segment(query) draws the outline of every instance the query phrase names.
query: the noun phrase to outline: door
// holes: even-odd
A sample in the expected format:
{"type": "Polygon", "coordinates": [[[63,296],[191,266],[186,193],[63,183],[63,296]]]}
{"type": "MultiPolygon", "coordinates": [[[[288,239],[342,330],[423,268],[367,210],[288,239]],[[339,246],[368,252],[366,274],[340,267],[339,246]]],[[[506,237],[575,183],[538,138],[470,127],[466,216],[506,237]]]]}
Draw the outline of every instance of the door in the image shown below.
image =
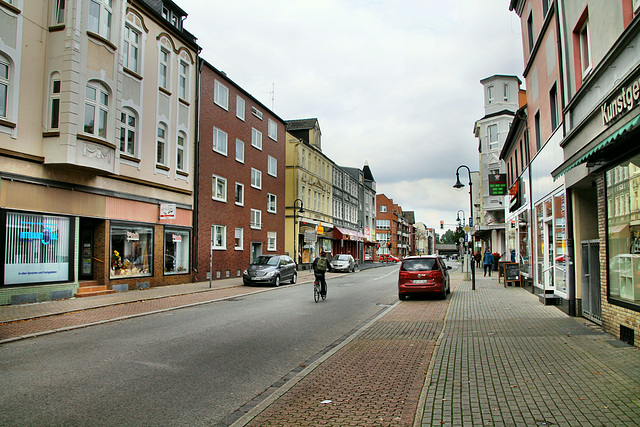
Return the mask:
{"type": "Polygon", "coordinates": [[[80,248],[79,278],[81,280],[89,280],[93,279],[93,254],[94,250],[93,231],[93,224],[85,222],[81,220],[80,227],[80,240],[79,242],[80,248]]]}
{"type": "Polygon", "coordinates": [[[590,240],[581,242],[581,252],[582,272],[581,276],[582,296],[582,316],[596,322],[602,325],[601,298],[601,291],[599,260],[599,240],[590,240]]]}
{"type": "Polygon", "coordinates": [[[251,245],[251,262],[252,262],[258,257],[262,255],[262,243],[260,242],[252,242],[251,245]]]}

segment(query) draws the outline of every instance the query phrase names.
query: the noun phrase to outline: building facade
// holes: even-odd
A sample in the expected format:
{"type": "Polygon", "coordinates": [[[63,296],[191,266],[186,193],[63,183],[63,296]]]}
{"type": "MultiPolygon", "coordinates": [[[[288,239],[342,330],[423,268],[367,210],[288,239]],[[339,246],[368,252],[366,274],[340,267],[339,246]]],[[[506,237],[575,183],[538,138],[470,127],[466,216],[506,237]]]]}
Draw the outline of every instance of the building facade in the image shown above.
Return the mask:
{"type": "Polygon", "coordinates": [[[363,177],[357,169],[349,172],[344,168],[334,164],[333,167],[333,196],[332,194],[334,231],[333,254],[351,254],[358,263],[362,263],[362,254],[365,237],[363,231],[360,209],[361,201],[360,196],[363,177]]]}
{"type": "Polygon", "coordinates": [[[640,250],[638,245],[640,212],[638,194],[638,144],[640,113],[640,55],[636,47],[640,41],[639,4],[631,0],[612,1],[557,1],[562,39],[564,114],[565,134],[561,144],[564,160],[552,173],[555,180],[565,179],[568,220],[567,226],[569,255],[573,260],[570,270],[570,283],[575,286],[575,293],[569,297],[575,300],[576,312],[601,324],[605,330],[624,341],[637,346],[634,333],[640,332],[640,286],[637,275],[640,250]]]}
{"type": "Polygon", "coordinates": [[[286,224],[287,236],[285,249],[297,262],[299,268],[310,268],[313,261],[322,250],[333,252],[333,162],[322,153],[321,134],[318,119],[311,119],[286,120],[287,141],[286,154],[286,224]]]}
{"type": "Polygon", "coordinates": [[[376,194],[376,204],[378,211],[376,215],[376,228],[377,248],[374,256],[374,260],[378,260],[381,255],[389,254],[400,259],[410,255],[411,249],[410,240],[410,236],[413,227],[405,217],[402,210],[402,207],[395,203],[384,194],[376,194]]]}
{"type": "Polygon", "coordinates": [[[199,49],[195,37],[182,27],[186,14],[172,2],[152,2],[147,0],[38,2],[17,0],[0,3],[5,23],[0,44],[0,61],[2,101],[0,108],[0,180],[0,220],[3,224],[1,304],[42,301],[72,297],[86,285],[99,286],[105,291],[118,291],[191,281],[194,196],[194,158],[196,111],[196,60],[199,49]]]}
{"type": "Polygon", "coordinates": [[[198,236],[197,255],[198,279],[240,277],[249,264],[259,255],[280,254],[286,250],[284,221],[285,203],[285,122],[235,83],[228,76],[205,61],[201,60],[199,138],[198,162],[197,225],[198,236]]]}

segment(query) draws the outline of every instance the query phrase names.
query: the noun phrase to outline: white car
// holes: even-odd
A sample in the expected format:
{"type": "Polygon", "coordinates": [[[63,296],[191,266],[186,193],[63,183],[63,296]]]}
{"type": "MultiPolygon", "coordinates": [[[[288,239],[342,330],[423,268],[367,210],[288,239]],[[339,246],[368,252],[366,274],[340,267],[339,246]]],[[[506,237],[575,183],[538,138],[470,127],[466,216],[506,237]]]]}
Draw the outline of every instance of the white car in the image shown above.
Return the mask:
{"type": "Polygon", "coordinates": [[[339,254],[334,257],[331,262],[331,266],[334,271],[355,272],[356,264],[355,260],[351,255],[347,254],[339,254]]]}

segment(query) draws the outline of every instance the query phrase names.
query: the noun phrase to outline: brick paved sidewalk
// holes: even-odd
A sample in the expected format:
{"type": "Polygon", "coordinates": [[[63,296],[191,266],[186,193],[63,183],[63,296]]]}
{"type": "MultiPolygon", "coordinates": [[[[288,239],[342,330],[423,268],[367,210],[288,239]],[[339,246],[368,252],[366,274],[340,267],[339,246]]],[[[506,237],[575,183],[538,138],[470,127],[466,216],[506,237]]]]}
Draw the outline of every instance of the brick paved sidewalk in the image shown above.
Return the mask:
{"type": "Polygon", "coordinates": [[[452,274],[452,297],[446,301],[428,300],[403,301],[366,327],[343,346],[298,374],[281,389],[239,418],[232,426],[313,426],[317,425],[436,426],[640,426],[640,350],[615,339],[584,318],[570,318],[554,307],[541,305],[536,296],[521,288],[504,287],[494,278],[477,278],[476,290],[472,291],[470,282],[462,281],[463,274],[452,274]]]}

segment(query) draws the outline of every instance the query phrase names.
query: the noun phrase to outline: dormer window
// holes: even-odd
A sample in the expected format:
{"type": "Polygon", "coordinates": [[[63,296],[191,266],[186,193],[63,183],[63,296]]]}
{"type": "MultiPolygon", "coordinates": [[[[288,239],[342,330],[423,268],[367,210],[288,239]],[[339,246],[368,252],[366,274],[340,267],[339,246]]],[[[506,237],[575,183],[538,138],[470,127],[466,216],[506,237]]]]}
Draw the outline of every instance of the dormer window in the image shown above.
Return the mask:
{"type": "Polygon", "coordinates": [[[163,7],[162,13],[162,17],[169,22],[175,27],[181,30],[182,28],[182,17],[178,15],[174,12],[165,7],[163,7]]]}

